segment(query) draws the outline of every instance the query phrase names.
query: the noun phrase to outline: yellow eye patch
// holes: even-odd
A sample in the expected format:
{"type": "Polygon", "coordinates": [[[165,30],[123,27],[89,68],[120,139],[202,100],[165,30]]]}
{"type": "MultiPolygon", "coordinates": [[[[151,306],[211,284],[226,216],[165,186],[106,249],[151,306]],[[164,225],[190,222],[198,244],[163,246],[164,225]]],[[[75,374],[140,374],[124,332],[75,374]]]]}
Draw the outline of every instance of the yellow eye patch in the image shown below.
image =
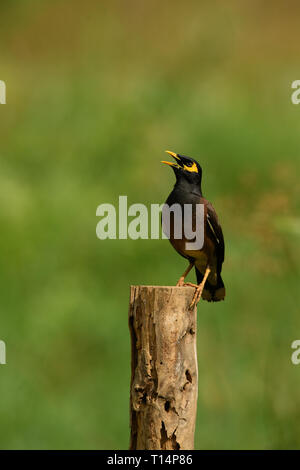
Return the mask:
{"type": "Polygon", "coordinates": [[[184,170],[191,172],[195,172],[198,173],[198,168],[195,162],[191,165],[193,166],[190,166],[184,165],[184,170]]]}

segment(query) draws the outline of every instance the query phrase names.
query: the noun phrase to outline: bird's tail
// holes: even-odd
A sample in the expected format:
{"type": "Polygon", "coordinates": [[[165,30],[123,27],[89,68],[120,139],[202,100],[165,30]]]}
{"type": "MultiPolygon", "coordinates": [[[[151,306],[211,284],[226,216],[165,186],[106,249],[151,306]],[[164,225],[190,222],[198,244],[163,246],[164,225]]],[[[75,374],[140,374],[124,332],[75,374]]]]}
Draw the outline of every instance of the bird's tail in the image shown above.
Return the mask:
{"type": "MultiPolygon", "coordinates": [[[[206,281],[202,295],[202,297],[204,300],[216,302],[217,301],[224,300],[225,296],[225,287],[220,273],[218,273],[217,276],[217,283],[214,285],[210,283],[208,279],[206,281]]],[[[199,284],[202,282],[203,278],[203,274],[196,268],[197,283],[199,284]]]]}

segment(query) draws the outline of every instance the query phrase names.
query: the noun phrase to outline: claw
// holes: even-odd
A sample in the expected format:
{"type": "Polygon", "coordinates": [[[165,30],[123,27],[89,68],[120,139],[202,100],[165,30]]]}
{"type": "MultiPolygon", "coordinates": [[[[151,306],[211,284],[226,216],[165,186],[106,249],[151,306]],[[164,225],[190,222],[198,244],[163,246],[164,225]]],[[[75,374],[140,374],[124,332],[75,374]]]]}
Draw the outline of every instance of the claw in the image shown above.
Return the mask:
{"type": "Polygon", "coordinates": [[[197,295],[197,292],[193,299],[189,307],[190,310],[194,308],[198,303],[200,301],[201,295],[197,295]]]}
{"type": "Polygon", "coordinates": [[[182,287],[184,284],[184,279],[182,276],[178,281],[176,285],[176,287],[182,287]]]}
{"type": "Polygon", "coordinates": [[[194,296],[190,305],[189,308],[190,309],[194,308],[194,307],[199,301],[201,297],[205,284],[205,283],[210,272],[210,269],[211,268],[207,267],[202,281],[197,287],[196,292],[195,290],[194,296]]]}
{"type": "Polygon", "coordinates": [[[176,285],[176,287],[180,287],[184,286],[184,280],[185,278],[193,267],[194,265],[195,264],[191,262],[188,267],[183,274],[179,279],[176,285]]]}
{"type": "Polygon", "coordinates": [[[192,284],[194,283],[186,282],[188,283],[184,283],[183,286],[186,287],[191,287],[198,288],[198,285],[196,284],[192,284]]]}

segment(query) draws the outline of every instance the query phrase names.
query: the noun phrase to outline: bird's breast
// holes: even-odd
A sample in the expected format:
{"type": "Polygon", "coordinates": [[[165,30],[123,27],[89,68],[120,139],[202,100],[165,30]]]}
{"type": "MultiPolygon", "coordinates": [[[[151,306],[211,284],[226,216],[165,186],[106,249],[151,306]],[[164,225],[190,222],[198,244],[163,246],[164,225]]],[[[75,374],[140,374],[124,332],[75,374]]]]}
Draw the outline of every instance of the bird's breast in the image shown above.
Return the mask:
{"type": "Polygon", "coordinates": [[[199,195],[191,193],[181,193],[177,191],[173,191],[167,199],[166,204],[170,208],[176,204],[181,207],[181,213],[176,221],[176,214],[171,210],[167,218],[168,228],[168,234],[170,242],[177,252],[187,259],[195,261],[195,265],[201,270],[207,266],[208,262],[213,256],[215,249],[214,245],[208,235],[207,222],[207,213],[206,200],[199,195]],[[197,234],[198,240],[200,239],[200,230],[203,230],[203,246],[199,249],[187,249],[188,245],[195,240],[188,239],[185,235],[187,232],[184,226],[184,213],[186,204],[188,204],[192,207],[191,228],[192,231],[197,234]],[[204,208],[203,217],[203,221],[196,220],[196,204],[203,204],[204,208]],[[178,224],[182,225],[179,228],[178,224]]]}

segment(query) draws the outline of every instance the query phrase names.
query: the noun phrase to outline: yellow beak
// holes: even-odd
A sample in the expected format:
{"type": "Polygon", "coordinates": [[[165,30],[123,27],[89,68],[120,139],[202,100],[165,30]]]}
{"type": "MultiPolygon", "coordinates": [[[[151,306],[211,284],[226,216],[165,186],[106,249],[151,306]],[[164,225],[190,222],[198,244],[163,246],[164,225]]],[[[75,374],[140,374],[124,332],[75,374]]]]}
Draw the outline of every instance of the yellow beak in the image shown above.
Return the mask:
{"type": "MultiPolygon", "coordinates": [[[[171,151],[166,150],[168,151],[165,152],[167,153],[175,159],[175,160],[180,161],[180,159],[177,154],[171,151]]],[[[180,166],[176,163],[165,161],[161,161],[161,163],[167,164],[167,165],[175,167],[179,167],[180,166]]]]}

